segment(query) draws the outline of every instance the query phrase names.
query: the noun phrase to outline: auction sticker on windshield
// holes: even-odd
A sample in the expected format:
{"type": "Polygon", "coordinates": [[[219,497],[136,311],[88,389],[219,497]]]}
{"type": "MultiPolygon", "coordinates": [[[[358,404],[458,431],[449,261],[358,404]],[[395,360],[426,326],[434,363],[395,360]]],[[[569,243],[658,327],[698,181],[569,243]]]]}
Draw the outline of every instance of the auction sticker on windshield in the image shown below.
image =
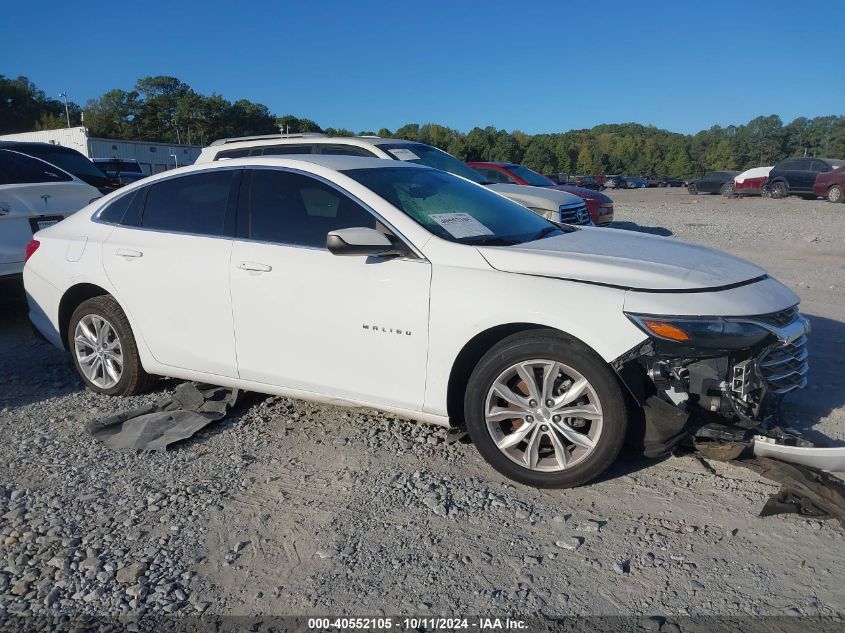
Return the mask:
{"type": "Polygon", "coordinates": [[[469,214],[461,212],[449,213],[431,214],[430,217],[444,228],[454,237],[459,239],[484,235],[493,235],[492,231],[469,214]]]}
{"type": "Polygon", "coordinates": [[[419,156],[410,150],[402,148],[398,148],[396,149],[388,150],[395,158],[399,160],[405,161],[420,160],[419,156]]]}

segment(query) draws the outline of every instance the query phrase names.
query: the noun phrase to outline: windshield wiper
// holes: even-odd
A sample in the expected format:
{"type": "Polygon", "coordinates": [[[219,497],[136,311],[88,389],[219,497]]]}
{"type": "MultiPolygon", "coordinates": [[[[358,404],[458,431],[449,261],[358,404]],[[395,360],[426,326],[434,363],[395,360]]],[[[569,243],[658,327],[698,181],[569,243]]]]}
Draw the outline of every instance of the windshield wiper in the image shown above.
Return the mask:
{"type": "Polygon", "coordinates": [[[559,227],[555,226],[549,226],[544,228],[540,231],[528,241],[535,241],[541,239],[546,236],[555,231],[559,231],[563,232],[559,227]]]}
{"type": "Polygon", "coordinates": [[[460,242],[464,244],[475,245],[502,246],[511,246],[520,243],[520,241],[515,239],[496,236],[489,236],[485,237],[482,237],[466,239],[460,242]]]}

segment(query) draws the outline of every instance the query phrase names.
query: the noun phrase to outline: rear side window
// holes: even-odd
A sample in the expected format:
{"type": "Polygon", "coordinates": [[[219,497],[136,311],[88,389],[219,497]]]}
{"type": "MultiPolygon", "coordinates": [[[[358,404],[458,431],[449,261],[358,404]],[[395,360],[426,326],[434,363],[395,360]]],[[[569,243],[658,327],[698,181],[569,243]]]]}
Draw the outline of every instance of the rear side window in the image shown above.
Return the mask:
{"type": "Polygon", "coordinates": [[[118,198],[109,204],[102,210],[98,216],[101,221],[109,223],[118,224],[123,223],[128,210],[136,198],[142,198],[143,194],[139,196],[139,190],[135,190],[118,198]]]}
{"type": "Polygon", "coordinates": [[[250,239],[314,248],[325,248],[327,233],[333,230],[356,227],[376,228],[376,218],[352,199],[333,188],[308,176],[278,170],[253,170],[249,198],[249,223],[247,235],[250,239]]]}
{"type": "Polygon", "coordinates": [[[352,145],[345,145],[321,144],[319,147],[321,154],[326,155],[356,156],[363,157],[375,157],[376,155],[372,152],[364,148],[352,145]]]}
{"type": "Polygon", "coordinates": [[[0,184],[25,184],[73,181],[72,177],[52,165],[46,163],[28,156],[9,151],[0,151],[0,184]]]}
{"type": "Polygon", "coordinates": [[[277,145],[263,148],[263,152],[258,152],[265,156],[285,155],[304,154],[312,154],[312,147],[308,145],[277,145]]]}
{"type": "Polygon", "coordinates": [[[232,189],[232,185],[240,171],[232,169],[200,173],[168,179],[150,186],[141,220],[141,226],[145,228],[176,232],[215,236],[223,235],[227,210],[232,189]]]}
{"type": "Polygon", "coordinates": [[[214,160],[223,160],[244,157],[250,155],[250,148],[245,148],[241,149],[238,149],[223,151],[220,152],[216,155],[214,160]]]}

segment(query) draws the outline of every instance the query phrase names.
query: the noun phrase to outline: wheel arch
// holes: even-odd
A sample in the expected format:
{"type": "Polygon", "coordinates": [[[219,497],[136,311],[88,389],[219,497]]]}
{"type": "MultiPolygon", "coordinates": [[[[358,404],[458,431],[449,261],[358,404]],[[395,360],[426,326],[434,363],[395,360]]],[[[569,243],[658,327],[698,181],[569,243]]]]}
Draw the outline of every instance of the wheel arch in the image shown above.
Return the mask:
{"type": "Polygon", "coordinates": [[[451,426],[464,426],[464,408],[463,395],[466,389],[471,373],[484,355],[494,346],[506,338],[515,334],[526,332],[536,332],[545,331],[569,340],[575,341],[596,353],[597,357],[601,358],[599,354],[583,341],[562,330],[541,324],[526,322],[514,322],[491,327],[478,333],[465,343],[452,364],[447,387],[447,412],[451,426]]]}
{"type": "Polygon", "coordinates": [[[109,291],[95,284],[84,282],[86,283],[77,283],[66,290],[60,301],[58,313],[58,323],[60,336],[65,349],[69,349],[69,343],[67,339],[67,332],[71,317],[78,306],[86,300],[99,296],[107,295],[112,296],[109,291]]]}

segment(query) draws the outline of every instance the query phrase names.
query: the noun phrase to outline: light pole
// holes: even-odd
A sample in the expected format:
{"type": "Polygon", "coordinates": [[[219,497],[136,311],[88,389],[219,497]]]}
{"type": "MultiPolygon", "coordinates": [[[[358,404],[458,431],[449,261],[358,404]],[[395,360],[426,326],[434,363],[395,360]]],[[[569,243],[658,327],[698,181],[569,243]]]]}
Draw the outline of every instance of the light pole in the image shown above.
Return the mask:
{"type": "Polygon", "coordinates": [[[69,112],[66,92],[63,92],[58,95],[64,99],[64,103],[66,114],[67,128],[71,128],[69,116],[69,112]]]}

